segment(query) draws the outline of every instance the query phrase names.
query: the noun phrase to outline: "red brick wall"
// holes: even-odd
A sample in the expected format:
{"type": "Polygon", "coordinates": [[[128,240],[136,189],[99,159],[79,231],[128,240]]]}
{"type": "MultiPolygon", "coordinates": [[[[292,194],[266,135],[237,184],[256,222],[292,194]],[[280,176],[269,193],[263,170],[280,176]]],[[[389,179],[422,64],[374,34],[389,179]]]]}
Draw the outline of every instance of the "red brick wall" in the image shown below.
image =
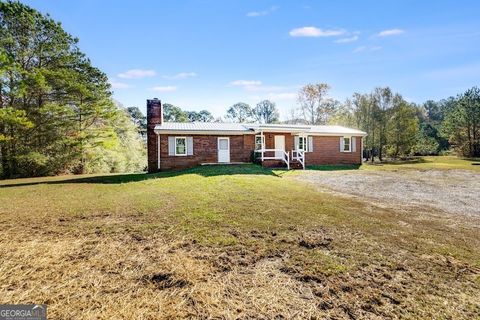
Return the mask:
{"type": "MultiPolygon", "coordinates": [[[[251,154],[254,149],[254,135],[238,135],[232,136],[220,135],[189,135],[193,137],[193,155],[188,156],[168,156],[168,136],[174,136],[172,135],[160,135],[161,163],[161,171],[166,170],[187,168],[197,166],[203,163],[217,163],[218,161],[217,141],[218,137],[230,137],[230,162],[251,162],[251,154]]],[[[186,135],[178,135],[182,137],[186,135]]]]}
{"type": "MultiPolygon", "coordinates": [[[[218,163],[217,141],[218,137],[230,137],[230,162],[250,162],[252,152],[254,149],[254,139],[255,135],[237,135],[233,136],[217,135],[189,135],[193,137],[194,154],[190,156],[168,156],[168,136],[174,135],[160,135],[161,147],[161,170],[182,169],[197,166],[203,163],[218,163]]],[[[306,165],[336,164],[361,164],[361,137],[356,137],[356,152],[340,152],[340,136],[335,136],[331,137],[327,136],[313,136],[314,152],[306,152],[306,165]]],[[[285,146],[287,151],[294,149],[294,135],[287,133],[265,133],[265,141],[267,149],[274,149],[274,135],[285,135],[285,146]]],[[[149,164],[152,162],[149,153],[149,164]]],[[[157,159],[155,154],[153,161],[157,159]]],[[[149,140],[149,145],[153,143],[149,140]]],[[[156,145],[156,138],[154,141],[156,145]]]]}
{"type": "Polygon", "coordinates": [[[362,161],[361,149],[362,151],[361,137],[352,137],[356,139],[356,152],[340,152],[340,136],[313,136],[313,152],[306,152],[306,165],[336,164],[360,164],[362,161]]]}

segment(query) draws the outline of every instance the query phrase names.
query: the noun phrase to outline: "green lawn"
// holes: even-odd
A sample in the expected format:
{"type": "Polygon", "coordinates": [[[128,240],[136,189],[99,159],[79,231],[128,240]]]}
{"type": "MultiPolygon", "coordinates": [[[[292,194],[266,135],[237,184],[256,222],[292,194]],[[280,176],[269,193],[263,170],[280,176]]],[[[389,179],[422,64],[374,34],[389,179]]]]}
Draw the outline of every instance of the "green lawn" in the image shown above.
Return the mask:
{"type": "MultiPolygon", "coordinates": [[[[166,318],[189,317],[199,318],[275,317],[338,317],[473,318],[480,313],[478,297],[480,293],[480,243],[478,226],[429,211],[409,212],[382,207],[350,198],[319,192],[292,178],[293,172],[264,169],[256,165],[211,166],[171,173],[38,178],[0,181],[0,303],[48,303],[51,318],[68,318],[80,314],[86,318],[166,318]]],[[[440,162],[426,158],[428,162],[402,165],[407,168],[427,165],[445,168],[443,162],[454,163],[452,158],[440,162]]],[[[468,166],[462,161],[450,167],[468,166]]]]}
{"type": "Polygon", "coordinates": [[[354,170],[358,169],[363,170],[409,170],[407,169],[422,170],[432,169],[439,170],[454,170],[452,169],[467,170],[480,171],[480,158],[460,158],[453,156],[426,156],[424,157],[416,157],[409,160],[405,160],[378,162],[378,160],[372,164],[371,162],[366,162],[361,165],[318,165],[308,166],[308,169],[313,170],[331,171],[342,170],[354,170]]]}
{"type": "Polygon", "coordinates": [[[480,171],[480,159],[472,159],[460,158],[453,156],[427,156],[425,157],[417,157],[411,160],[405,161],[394,161],[381,164],[374,164],[366,163],[360,168],[367,170],[372,170],[385,169],[389,170],[404,169],[416,169],[421,170],[430,169],[445,170],[452,169],[471,170],[480,171]]]}

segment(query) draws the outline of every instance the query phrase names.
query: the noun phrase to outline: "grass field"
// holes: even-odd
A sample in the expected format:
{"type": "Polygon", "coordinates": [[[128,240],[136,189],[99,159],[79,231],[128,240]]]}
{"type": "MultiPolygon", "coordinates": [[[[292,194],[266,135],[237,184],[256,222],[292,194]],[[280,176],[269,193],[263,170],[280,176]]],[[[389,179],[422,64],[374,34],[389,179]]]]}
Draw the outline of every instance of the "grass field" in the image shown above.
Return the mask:
{"type": "Polygon", "coordinates": [[[410,169],[417,170],[426,170],[430,169],[441,170],[451,170],[455,169],[462,170],[467,170],[480,171],[480,159],[478,158],[469,159],[452,156],[427,156],[423,157],[416,157],[410,160],[402,161],[401,160],[395,161],[379,162],[377,161],[373,163],[367,162],[360,166],[331,165],[309,166],[309,169],[314,170],[322,170],[326,171],[335,170],[350,170],[354,169],[367,170],[406,170],[410,169]]]}
{"type": "MultiPolygon", "coordinates": [[[[47,303],[49,318],[129,318],[145,319],[168,318],[345,318],[355,319],[406,318],[471,319],[480,317],[480,224],[425,209],[419,213],[320,192],[293,178],[296,172],[267,170],[255,165],[204,167],[173,173],[38,178],[0,181],[0,303],[47,303]]],[[[471,162],[444,158],[427,158],[416,163],[361,167],[366,170],[385,169],[390,166],[396,170],[448,168],[478,170],[471,162]]]]}

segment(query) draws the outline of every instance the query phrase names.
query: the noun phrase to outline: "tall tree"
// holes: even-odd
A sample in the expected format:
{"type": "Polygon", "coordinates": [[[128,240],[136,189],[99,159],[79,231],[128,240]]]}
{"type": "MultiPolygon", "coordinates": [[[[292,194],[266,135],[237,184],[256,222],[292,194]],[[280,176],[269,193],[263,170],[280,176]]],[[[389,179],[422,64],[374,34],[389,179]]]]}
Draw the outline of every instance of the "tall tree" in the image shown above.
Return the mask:
{"type": "Polygon", "coordinates": [[[416,147],[416,154],[421,155],[435,155],[443,150],[447,150],[450,146],[447,138],[444,137],[442,133],[442,124],[447,111],[450,107],[453,98],[436,102],[431,100],[426,101],[423,105],[418,106],[418,116],[420,129],[417,146],[416,147]]]}
{"type": "Polygon", "coordinates": [[[336,103],[326,97],[327,93],[330,88],[329,84],[321,83],[315,84],[307,84],[299,90],[298,99],[304,118],[309,124],[326,124],[329,118],[334,112],[336,103]]]}
{"type": "Polygon", "coordinates": [[[229,119],[234,122],[243,123],[251,121],[253,114],[252,108],[248,104],[241,102],[239,102],[228,108],[226,116],[229,119]]]}
{"type": "Polygon", "coordinates": [[[206,110],[202,110],[198,112],[194,111],[186,111],[187,115],[188,118],[190,122],[212,122],[214,118],[210,112],[206,110]]]}
{"type": "Polygon", "coordinates": [[[359,127],[355,118],[354,109],[353,103],[351,99],[347,99],[343,104],[337,101],[337,106],[335,107],[335,111],[333,115],[328,119],[328,124],[333,125],[339,125],[347,127],[354,127],[358,128],[359,127]]]}
{"type": "Polygon", "coordinates": [[[365,94],[355,93],[352,98],[352,104],[356,126],[369,134],[364,139],[364,146],[366,153],[367,160],[370,159],[373,163],[376,153],[377,155],[378,129],[378,119],[377,115],[379,111],[377,105],[375,104],[371,94],[365,94]]]}
{"type": "Polygon", "coordinates": [[[277,123],[279,120],[279,113],[277,108],[276,107],[275,103],[274,103],[269,100],[264,100],[259,102],[253,110],[253,114],[257,122],[262,123],[277,123]]]}
{"type": "Polygon", "coordinates": [[[473,87],[458,97],[452,108],[446,114],[443,131],[449,138],[450,142],[457,152],[465,156],[476,157],[480,157],[480,89],[477,87],[473,87]]]}
{"type": "Polygon", "coordinates": [[[187,112],[183,111],[181,108],[168,103],[164,103],[163,106],[164,117],[164,121],[175,122],[188,122],[189,120],[187,112]]]}
{"type": "Polygon", "coordinates": [[[400,156],[406,156],[411,154],[416,143],[418,132],[418,119],[416,116],[416,109],[414,105],[409,104],[401,98],[397,97],[393,107],[389,112],[390,116],[387,121],[385,142],[387,146],[388,154],[396,158],[400,156]]]}
{"type": "Polygon", "coordinates": [[[126,110],[130,117],[132,121],[135,125],[140,135],[144,138],[146,137],[147,123],[147,119],[145,115],[143,114],[139,108],[134,106],[135,107],[130,107],[126,108],[126,110]]]}
{"type": "Polygon", "coordinates": [[[0,126],[0,136],[8,137],[0,142],[0,153],[3,177],[50,174],[61,172],[85,172],[87,164],[90,146],[104,146],[102,142],[114,136],[111,120],[115,118],[117,110],[110,97],[109,85],[105,74],[91,65],[90,61],[79,49],[77,45],[78,40],[64,31],[59,23],[20,2],[0,2],[0,108],[4,120],[0,126]]]}
{"type": "Polygon", "coordinates": [[[372,98],[375,105],[374,110],[374,116],[378,125],[378,152],[379,160],[382,161],[382,156],[384,153],[384,148],[387,143],[387,128],[388,120],[390,116],[390,111],[394,104],[394,99],[401,99],[398,95],[394,97],[394,95],[389,87],[376,87],[372,93],[372,98]]]}

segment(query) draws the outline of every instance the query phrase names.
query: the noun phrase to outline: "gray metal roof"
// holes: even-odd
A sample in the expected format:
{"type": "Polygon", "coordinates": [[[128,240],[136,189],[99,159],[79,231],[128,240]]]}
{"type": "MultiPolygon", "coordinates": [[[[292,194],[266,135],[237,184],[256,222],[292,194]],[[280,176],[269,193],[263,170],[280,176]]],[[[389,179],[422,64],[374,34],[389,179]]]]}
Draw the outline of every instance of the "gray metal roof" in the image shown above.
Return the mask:
{"type": "Polygon", "coordinates": [[[211,134],[216,133],[232,133],[243,134],[254,133],[262,131],[290,132],[295,133],[303,133],[319,135],[355,135],[366,136],[365,132],[358,130],[340,126],[318,125],[271,124],[254,124],[232,123],[200,122],[183,123],[171,122],[167,122],[155,126],[155,131],[159,133],[165,132],[184,133],[202,133],[202,132],[211,134]]]}
{"type": "Polygon", "coordinates": [[[226,123],[204,122],[192,122],[186,123],[170,122],[166,122],[160,125],[156,125],[155,130],[163,130],[167,131],[171,130],[176,131],[251,131],[245,124],[235,123],[226,123]]]}

